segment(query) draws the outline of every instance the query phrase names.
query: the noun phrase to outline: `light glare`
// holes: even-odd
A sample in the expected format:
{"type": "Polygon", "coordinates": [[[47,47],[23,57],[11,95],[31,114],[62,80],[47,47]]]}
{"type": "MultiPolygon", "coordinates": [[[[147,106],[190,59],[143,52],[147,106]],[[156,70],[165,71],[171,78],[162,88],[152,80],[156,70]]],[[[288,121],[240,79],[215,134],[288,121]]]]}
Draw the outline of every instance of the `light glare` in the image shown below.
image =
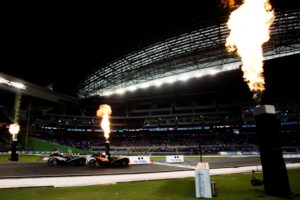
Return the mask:
{"type": "Polygon", "coordinates": [[[17,134],[18,134],[20,130],[20,126],[17,124],[10,124],[9,129],[10,134],[14,134],[12,135],[17,134]]]}
{"type": "Polygon", "coordinates": [[[8,85],[19,89],[26,89],[26,86],[23,84],[18,82],[10,81],[2,77],[0,77],[0,83],[8,85]]]}

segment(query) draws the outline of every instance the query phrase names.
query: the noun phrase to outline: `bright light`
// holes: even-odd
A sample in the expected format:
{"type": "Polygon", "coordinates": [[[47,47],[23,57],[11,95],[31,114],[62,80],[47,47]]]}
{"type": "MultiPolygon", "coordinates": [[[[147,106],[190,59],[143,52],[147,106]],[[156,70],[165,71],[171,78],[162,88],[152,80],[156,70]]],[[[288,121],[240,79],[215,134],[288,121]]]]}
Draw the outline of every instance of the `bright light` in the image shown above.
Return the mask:
{"type": "Polygon", "coordinates": [[[218,73],[218,70],[212,70],[207,73],[210,75],[214,75],[218,73]]]}
{"type": "Polygon", "coordinates": [[[19,89],[26,89],[26,86],[23,84],[18,82],[10,81],[2,77],[0,77],[0,83],[8,85],[19,89]]]}
{"type": "Polygon", "coordinates": [[[126,90],[123,88],[121,88],[117,90],[116,89],[115,93],[120,94],[120,95],[125,93],[126,90]]]}
{"type": "Polygon", "coordinates": [[[0,78],[0,83],[9,84],[9,81],[1,77],[0,78]]]}
{"type": "Polygon", "coordinates": [[[196,73],[195,77],[199,77],[198,78],[203,76],[203,73],[201,72],[197,73],[196,73]]]}
{"type": "Polygon", "coordinates": [[[236,52],[241,58],[243,64],[242,66],[243,76],[253,94],[253,98],[256,99],[258,94],[264,91],[265,87],[265,82],[263,74],[263,52],[262,45],[270,39],[269,29],[274,19],[274,14],[270,4],[268,0],[245,0],[243,4],[237,9],[232,12],[229,19],[227,23],[230,33],[226,41],[226,47],[229,52],[236,52]]]}
{"type": "Polygon", "coordinates": [[[26,86],[24,84],[16,82],[11,82],[11,85],[14,87],[21,89],[26,89],[26,86]]]}
{"type": "Polygon", "coordinates": [[[186,81],[192,77],[189,76],[184,74],[184,75],[179,76],[179,78],[177,78],[181,81],[186,81]]]}
{"type": "Polygon", "coordinates": [[[143,83],[138,87],[142,88],[146,88],[150,87],[150,84],[146,82],[147,83],[143,83]]]}
{"type": "Polygon", "coordinates": [[[157,79],[146,82],[141,83],[118,89],[110,91],[106,91],[101,94],[101,93],[98,95],[108,96],[114,94],[122,94],[126,92],[127,91],[134,91],[138,89],[147,88],[153,86],[159,87],[163,84],[167,83],[171,84],[177,81],[186,81],[192,78],[197,77],[201,77],[207,75],[214,75],[220,72],[225,71],[231,70],[239,68],[240,62],[235,63],[225,64],[224,64],[222,68],[219,67],[221,66],[215,67],[202,69],[185,73],[170,76],[157,79]]]}
{"type": "MultiPolygon", "coordinates": [[[[105,96],[109,96],[113,94],[113,92],[109,91],[105,92],[102,94],[105,96]]],[[[100,93],[100,95],[101,95],[101,94],[100,93]]]]}
{"type": "Polygon", "coordinates": [[[9,132],[12,134],[18,134],[20,130],[20,126],[17,124],[10,124],[9,128],[9,132]]]}
{"type": "Polygon", "coordinates": [[[102,128],[104,132],[104,136],[106,139],[107,140],[109,139],[110,129],[110,125],[109,118],[112,112],[111,108],[110,106],[106,104],[102,104],[97,111],[96,114],[98,117],[102,117],[101,125],[101,129],[102,128]]]}
{"type": "MultiPolygon", "coordinates": [[[[222,65],[223,66],[218,66],[201,69],[180,74],[176,75],[173,75],[161,78],[155,79],[150,81],[137,84],[121,88],[115,90],[105,91],[102,93],[98,93],[98,95],[103,96],[109,96],[115,94],[122,94],[126,92],[127,91],[134,91],[140,88],[145,88],[153,86],[159,87],[163,84],[167,83],[171,84],[177,81],[186,81],[192,78],[197,78],[209,75],[215,75],[218,73],[226,71],[239,69],[240,65],[241,66],[242,62],[240,61],[233,60],[231,63],[227,63],[222,65]]],[[[265,59],[269,59],[271,58],[267,58],[265,59]]]]}
{"type": "Polygon", "coordinates": [[[164,82],[165,82],[170,84],[175,82],[177,80],[173,77],[169,77],[165,79],[164,82]]]}
{"type": "Polygon", "coordinates": [[[164,83],[160,80],[156,80],[154,83],[154,85],[158,87],[162,85],[164,83]]]}
{"type": "Polygon", "coordinates": [[[132,87],[131,85],[128,89],[129,91],[133,91],[137,90],[137,86],[133,85],[132,87]]]}
{"type": "Polygon", "coordinates": [[[20,126],[17,124],[10,124],[9,129],[10,134],[12,134],[13,141],[14,140],[16,139],[16,135],[18,134],[20,130],[20,126]]]}

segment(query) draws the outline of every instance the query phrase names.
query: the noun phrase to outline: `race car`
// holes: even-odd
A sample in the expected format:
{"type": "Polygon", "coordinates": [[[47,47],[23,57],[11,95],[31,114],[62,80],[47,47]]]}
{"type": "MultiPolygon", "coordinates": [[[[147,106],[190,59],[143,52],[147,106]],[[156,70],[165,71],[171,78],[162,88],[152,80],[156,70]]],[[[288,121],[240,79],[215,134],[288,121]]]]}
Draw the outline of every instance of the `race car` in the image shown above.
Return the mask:
{"type": "Polygon", "coordinates": [[[47,163],[49,166],[64,165],[70,165],[83,166],[86,162],[86,158],[81,156],[77,156],[69,154],[65,155],[59,153],[59,152],[56,151],[51,153],[47,162],[47,163]]]}
{"type": "Polygon", "coordinates": [[[102,155],[99,153],[93,154],[90,158],[88,163],[90,167],[94,167],[93,168],[98,166],[103,167],[128,167],[129,165],[129,158],[116,156],[108,156],[102,155]]]}

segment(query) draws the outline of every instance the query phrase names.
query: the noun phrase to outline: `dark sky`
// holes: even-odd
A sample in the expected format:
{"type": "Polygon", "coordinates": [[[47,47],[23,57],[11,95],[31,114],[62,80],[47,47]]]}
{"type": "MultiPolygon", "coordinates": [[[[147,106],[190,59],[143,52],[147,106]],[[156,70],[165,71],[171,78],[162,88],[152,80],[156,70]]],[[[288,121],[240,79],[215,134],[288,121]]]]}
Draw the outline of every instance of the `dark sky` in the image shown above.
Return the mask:
{"type": "MultiPolygon", "coordinates": [[[[112,0],[108,1],[101,1],[97,4],[83,4],[82,2],[70,1],[64,4],[51,1],[40,1],[32,3],[12,4],[1,4],[1,49],[2,55],[0,71],[40,85],[45,86],[52,83],[54,90],[74,95],[77,83],[93,71],[100,65],[109,61],[136,47],[145,45],[145,41],[154,38],[160,38],[169,33],[187,26],[198,24],[207,19],[213,18],[223,14],[227,10],[221,9],[217,0],[164,0],[156,1],[152,0],[134,1],[121,1],[112,0]]],[[[298,1],[296,0],[274,0],[283,7],[298,1]]]]}

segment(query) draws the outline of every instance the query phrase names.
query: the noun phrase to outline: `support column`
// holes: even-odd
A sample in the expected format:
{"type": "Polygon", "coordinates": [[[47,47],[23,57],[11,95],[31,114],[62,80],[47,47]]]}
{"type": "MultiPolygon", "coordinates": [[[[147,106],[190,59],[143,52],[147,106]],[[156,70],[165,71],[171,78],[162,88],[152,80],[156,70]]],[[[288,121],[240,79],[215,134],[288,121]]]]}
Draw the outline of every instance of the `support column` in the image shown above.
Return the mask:
{"type": "Polygon", "coordinates": [[[105,153],[108,159],[109,157],[110,159],[110,143],[107,139],[105,142],[105,153]]]}
{"type": "MultiPolygon", "coordinates": [[[[18,161],[18,153],[16,152],[17,148],[17,135],[19,130],[15,131],[15,130],[10,129],[12,136],[11,153],[10,161],[18,161]]],[[[21,93],[17,92],[15,94],[14,111],[14,120],[13,118],[14,125],[18,125],[19,121],[20,108],[21,104],[21,93]]]]}
{"type": "Polygon", "coordinates": [[[14,117],[13,119],[15,124],[18,124],[19,120],[20,109],[21,101],[21,94],[18,92],[16,92],[15,95],[14,110],[14,117]]]}
{"type": "Polygon", "coordinates": [[[269,195],[281,197],[290,197],[291,195],[290,187],[287,172],[286,166],[283,158],[279,135],[279,122],[276,117],[275,107],[272,105],[260,105],[255,107],[253,111],[256,123],[256,131],[258,139],[258,143],[260,151],[260,156],[262,167],[264,180],[264,184],[265,194],[269,195]]]}

